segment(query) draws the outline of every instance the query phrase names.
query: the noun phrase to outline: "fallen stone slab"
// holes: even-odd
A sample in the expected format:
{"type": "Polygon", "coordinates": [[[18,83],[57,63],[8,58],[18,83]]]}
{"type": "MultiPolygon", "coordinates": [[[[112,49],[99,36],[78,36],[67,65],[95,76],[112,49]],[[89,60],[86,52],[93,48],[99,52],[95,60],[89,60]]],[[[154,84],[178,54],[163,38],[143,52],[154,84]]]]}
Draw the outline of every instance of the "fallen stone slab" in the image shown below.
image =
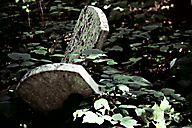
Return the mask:
{"type": "Polygon", "coordinates": [[[85,98],[89,97],[89,96],[95,92],[96,93],[100,94],[102,93],[99,89],[98,85],[81,65],[62,63],[55,63],[53,64],[48,64],[37,67],[25,74],[19,83],[16,89],[17,94],[27,103],[34,109],[40,111],[44,113],[46,113],[50,111],[62,109],[64,101],[67,99],[70,94],[74,94],[75,93],[80,94],[85,98]]]}

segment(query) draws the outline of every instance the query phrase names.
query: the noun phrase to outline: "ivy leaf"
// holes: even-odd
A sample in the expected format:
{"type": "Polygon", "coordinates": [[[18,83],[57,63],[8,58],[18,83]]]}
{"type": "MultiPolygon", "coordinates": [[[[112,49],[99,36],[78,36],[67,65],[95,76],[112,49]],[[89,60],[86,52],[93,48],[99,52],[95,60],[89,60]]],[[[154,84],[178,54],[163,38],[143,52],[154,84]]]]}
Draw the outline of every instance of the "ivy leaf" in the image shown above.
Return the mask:
{"type": "Polygon", "coordinates": [[[165,120],[160,120],[162,121],[157,122],[156,125],[157,128],[167,128],[165,122],[165,120]]]}
{"type": "Polygon", "coordinates": [[[50,11],[56,10],[57,8],[57,6],[51,6],[50,11]]]}
{"type": "Polygon", "coordinates": [[[113,120],[116,121],[121,121],[123,117],[119,112],[118,114],[114,114],[112,117],[113,120]]]}
{"type": "Polygon", "coordinates": [[[151,39],[151,38],[148,32],[143,32],[145,33],[141,33],[140,32],[139,37],[143,37],[147,39],[151,39]]]}
{"type": "Polygon", "coordinates": [[[161,97],[165,95],[163,93],[158,91],[154,91],[153,93],[155,97],[161,97]]]}
{"type": "Polygon", "coordinates": [[[19,64],[17,63],[14,63],[10,64],[6,67],[9,68],[14,68],[19,67],[19,64]]]}
{"type": "Polygon", "coordinates": [[[143,58],[141,57],[137,57],[139,58],[130,58],[129,60],[134,62],[135,63],[143,58]]]}
{"type": "Polygon", "coordinates": [[[139,76],[133,76],[132,79],[135,83],[140,85],[141,86],[151,86],[151,82],[150,82],[144,78],[139,76]]]}
{"type": "Polygon", "coordinates": [[[27,61],[23,62],[22,62],[20,66],[30,66],[35,65],[35,63],[27,61]]]}
{"type": "Polygon", "coordinates": [[[123,48],[117,45],[115,46],[113,46],[111,50],[116,51],[123,51],[123,48]]]}
{"type": "Polygon", "coordinates": [[[117,85],[120,90],[124,92],[129,92],[129,89],[126,85],[120,84],[118,85],[117,85]]]}
{"type": "Polygon", "coordinates": [[[171,109],[169,108],[171,108],[171,104],[170,106],[169,103],[165,97],[164,98],[162,102],[161,100],[160,109],[164,111],[171,109]]]}
{"type": "Polygon", "coordinates": [[[120,7],[117,7],[112,10],[117,10],[124,11],[124,9],[120,7]]]}
{"type": "Polygon", "coordinates": [[[175,91],[174,89],[168,88],[164,88],[160,90],[162,91],[160,92],[162,92],[166,95],[174,95],[175,91]]]}
{"type": "Polygon", "coordinates": [[[117,36],[111,36],[109,40],[111,42],[115,42],[117,40],[117,36]]]}
{"type": "Polygon", "coordinates": [[[112,60],[110,60],[106,63],[109,65],[113,65],[118,64],[118,63],[111,59],[112,60]]]}
{"type": "Polygon", "coordinates": [[[103,59],[97,59],[92,62],[96,63],[105,62],[107,60],[103,59]]]}
{"type": "Polygon", "coordinates": [[[40,44],[41,43],[29,43],[26,45],[31,46],[36,46],[40,44]]]}
{"type": "Polygon", "coordinates": [[[29,60],[31,58],[30,54],[22,53],[10,53],[12,54],[8,54],[8,58],[9,57],[14,60],[18,60],[21,59],[25,61],[25,60],[29,60]]]}
{"type": "Polygon", "coordinates": [[[85,59],[74,59],[75,64],[76,63],[85,61],[85,59]]]}
{"type": "Polygon", "coordinates": [[[94,59],[98,58],[102,56],[107,56],[104,54],[92,54],[87,57],[85,58],[90,59],[94,59]]]}
{"type": "Polygon", "coordinates": [[[39,54],[46,55],[47,53],[47,51],[42,49],[38,49],[40,50],[34,50],[30,52],[36,52],[34,53],[39,54]]]}
{"type": "Polygon", "coordinates": [[[130,47],[136,47],[142,45],[142,43],[133,43],[135,44],[130,44],[130,47]]]}
{"type": "Polygon", "coordinates": [[[166,51],[170,48],[167,46],[162,46],[160,49],[160,51],[164,52],[168,52],[166,51]]]}
{"type": "Polygon", "coordinates": [[[81,110],[76,110],[73,114],[74,119],[75,121],[77,117],[81,117],[90,109],[79,109],[81,110]]]}
{"type": "Polygon", "coordinates": [[[116,45],[111,48],[107,48],[104,50],[109,51],[123,51],[123,48],[117,45],[116,45]]]}
{"type": "Polygon", "coordinates": [[[137,121],[133,119],[131,118],[133,117],[126,116],[128,117],[124,117],[121,122],[120,124],[124,126],[129,128],[130,126],[130,128],[134,126],[138,126],[140,124],[137,124],[137,121]]]}
{"type": "Polygon", "coordinates": [[[149,25],[147,26],[143,26],[142,29],[151,31],[152,30],[156,29],[157,28],[159,27],[156,25],[149,25]]]}
{"type": "Polygon", "coordinates": [[[111,4],[107,5],[106,5],[102,8],[107,9],[111,7],[111,4]]]}
{"type": "Polygon", "coordinates": [[[170,70],[172,68],[175,63],[177,59],[178,58],[174,58],[170,63],[170,70]]]}
{"type": "Polygon", "coordinates": [[[156,122],[161,122],[159,121],[164,120],[164,111],[161,110],[159,106],[155,103],[155,105],[151,108],[154,110],[153,113],[153,120],[158,121],[156,122]]]}
{"type": "Polygon", "coordinates": [[[175,113],[174,116],[174,122],[175,120],[178,124],[180,120],[180,113],[175,113]]]}
{"type": "Polygon", "coordinates": [[[129,84],[131,82],[128,80],[131,80],[132,76],[126,75],[117,75],[112,78],[119,83],[129,84]]]}
{"type": "Polygon", "coordinates": [[[114,74],[121,73],[120,71],[116,70],[107,70],[102,72],[105,72],[103,73],[110,75],[114,74]]]}
{"type": "Polygon", "coordinates": [[[39,61],[48,63],[52,63],[52,61],[44,59],[40,59],[39,61]]]}
{"type": "Polygon", "coordinates": [[[167,41],[168,39],[168,37],[164,35],[158,38],[160,39],[158,40],[163,41],[167,41]]]}
{"type": "Polygon", "coordinates": [[[38,31],[35,31],[35,34],[39,34],[44,33],[44,31],[40,31],[42,30],[38,31]]]}
{"type": "Polygon", "coordinates": [[[39,60],[35,58],[31,58],[31,60],[35,61],[39,61],[39,60]]]}
{"type": "Polygon", "coordinates": [[[140,108],[136,108],[135,111],[137,115],[137,116],[141,116],[145,111],[145,110],[140,108]]]}
{"type": "Polygon", "coordinates": [[[81,10],[76,8],[70,7],[65,7],[63,8],[69,10],[67,11],[72,11],[70,10],[75,11],[79,11],[81,10]]]}
{"type": "Polygon", "coordinates": [[[134,108],[132,109],[138,108],[136,106],[132,105],[120,105],[119,108],[134,108]]]}
{"type": "Polygon", "coordinates": [[[112,117],[107,115],[103,115],[105,116],[102,116],[102,118],[108,121],[111,121],[112,119],[112,117]]]}
{"type": "Polygon", "coordinates": [[[83,118],[83,122],[81,123],[96,123],[100,125],[104,122],[104,119],[102,117],[98,117],[98,115],[90,111],[86,111],[88,112],[84,113],[85,115],[83,118]]]}
{"type": "Polygon", "coordinates": [[[95,109],[97,110],[102,108],[103,107],[108,110],[110,110],[110,108],[107,100],[103,98],[100,99],[95,101],[94,106],[95,109]]]}
{"type": "Polygon", "coordinates": [[[65,55],[61,54],[52,54],[54,55],[50,55],[50,57],[65,57],[65,55]]]}
{"type": "Polygon", "coordinates": [[[103,54],[103,51],[102,51],[98,49],[88,49],[86,50],[85,50],[81,53],[84,55],[98,54],[103,54]]]}
{"type": "Polygon", "coordinates": [[[192,30],[186,30],[185,33],[190,34],[192,34],[192,30]]]}

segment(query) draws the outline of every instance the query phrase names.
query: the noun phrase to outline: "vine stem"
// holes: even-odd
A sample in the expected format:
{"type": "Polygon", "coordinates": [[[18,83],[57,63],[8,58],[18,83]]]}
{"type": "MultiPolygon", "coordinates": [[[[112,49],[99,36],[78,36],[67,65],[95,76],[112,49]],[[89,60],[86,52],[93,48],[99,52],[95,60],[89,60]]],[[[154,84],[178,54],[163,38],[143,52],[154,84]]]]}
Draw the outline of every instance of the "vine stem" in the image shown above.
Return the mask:
{"type": "Polygon", "coordinates": [[[156,125],[154,121],[151,122],[156,126],[154,127],[158,128],[157,123],[156,125]]]}
{"type": "Polygon", "coordinates": [[[42,1],[44,4],[44,0],[39,0],[39,4],[41,12],[42,25],[45,30],[44,18],[44,14],[42,6],[42,1]]]}
{"type": "Polygon", "coordinates": [[[30,12],[28,10],[28,21],[29,27],[31,27],[30,20],[30,12]]]}

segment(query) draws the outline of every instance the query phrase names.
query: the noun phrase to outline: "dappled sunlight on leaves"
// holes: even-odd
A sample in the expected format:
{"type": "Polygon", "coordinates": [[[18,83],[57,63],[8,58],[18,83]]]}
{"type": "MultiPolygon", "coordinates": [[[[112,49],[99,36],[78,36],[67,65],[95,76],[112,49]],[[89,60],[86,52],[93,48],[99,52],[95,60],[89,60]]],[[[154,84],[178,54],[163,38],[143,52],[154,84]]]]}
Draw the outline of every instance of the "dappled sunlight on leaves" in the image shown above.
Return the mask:
{"type": "MultiPolygon", "coordinates": [[[[158,128],[175,127],[190,127],[191,121],[192,100],[191,88],[192,82],[191,78],[192,48],[192,27],[185,23],[181,23],[177,28],[174,27],[172,18],[173,10],[173,4],[166,0],[128,1],[100,0],[99,3],[96,1],[71,1],[61,0],[41,1],[29,0],[19,1],[17,0],[13,2],[2,1],[1,5],[0,22],[0,50],[0,60],[1,68],[0,73],[1,77],[0,90],[0,119],[5,120],[1,125],[6,127],[18,127],[16,126],[27,127],[68,127],[67,122],[71,125],[77,124],[78,127],[82,124],[97,124],[104,128],[109,127],[124,127],[128,128],[141,127],[154,127],[158,128]],[[80,11],[85,4],[91,4],[97,6],[103,10],[106,15],[109,22],[110,31],[102,50],[94,49],[89,49],[82,52],[82,56],[74,61],[78,64],[84,66],[98,84],[104,94],[100,95],[92,94],[89,99],[84,99],[83,103],[72,115],[63,117],[51,126],[51,122],[47,117],[43,116],[25,104],[20,102],[14,90],[19,81],[26,72],[35,67],[48,63],[60,63],[67,45],[68,45],[80,11]]],[[[51,119],[56,118],[55,114],[51,119]]],[[[70,56],[76,56],[71,54],[70,56]]]]}

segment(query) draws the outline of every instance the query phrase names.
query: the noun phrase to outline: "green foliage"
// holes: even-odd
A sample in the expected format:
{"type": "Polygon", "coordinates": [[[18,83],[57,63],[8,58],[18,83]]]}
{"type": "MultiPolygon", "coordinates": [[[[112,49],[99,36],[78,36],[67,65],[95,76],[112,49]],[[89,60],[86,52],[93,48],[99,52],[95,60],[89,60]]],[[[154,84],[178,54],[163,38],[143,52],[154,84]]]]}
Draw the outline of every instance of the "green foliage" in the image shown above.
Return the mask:
{"type": "Polygon", "coordinates": [[[105,100],[107,99],[101,98],[99,99],[94,102],[94,108],[96,112],[91,111],[88,108],[84,109],[77,110],[73,113],[74,119],[75,120],[80,117],[83,117],[82,123],[96,123],[100,125],[104,123],[105,121],[109,121],[112,125],[118,126],[118,125],[120,121],[120,125],[127,127],[139,126],[142,124],[137,124],[137,121],[130,116],[129,111],[133,109],[134,110],[136,115],[142,119],[147,125],[146,124],[147,128],[151,122],[153,124],[158,128],[165,128],[173,121],[177,122],[178,124],[182,119],[180,113],[175,113],[174,108],[171,108],[171,106],[165,97],[164,97],[159,106],[155,103],[152,107],[149,103],[149,105],[138,105],[140,106],[126,105],[117,105],[120,103],[113,103],[113,101],[105,100]],[[120,114],[119,112],[115,112],[116,108],[120,110],[120,114]],[[114,108],[110,107],[112,104],[114,108]],[[155,121],[156,123],[153,122],[155,121]]]}
{"type": "MultiPolygon", "coordinates": [[[[102,95],[102,97],[106,97],[95,101],[93,106],[95,110],[92,110],[92,106],[88,106],[84,109],[77,110],[74,114],[74,121],[78,118],[83,117],[82,123],[96,123],[100,125],[104,124],[105,121],[109,121],[112,125],[117,126],[121,125],[126,127],[141,126],[137,122],[137,120],[133,119],[134,115],[133,114],[129,114],[132,109],[135,109],[135,114],[137,114],[136,118],[140,117],[143,122],[145,122],[147,127],[152,124],[159,128],[165,128],[173,122],[179,123],[183,119],[179,112],[175,112],[174,108],[169,105],[170,103],[174,105],[185,102],[185,98],[177,94],[175,94],[175,90],[168,88],[164,88],[159,91],[154,90],[151,82],[142,77],[138,76],[133,76],[129,74],[122,72],[110,67],[106,67],[102,66],[103,69],[100,81],[100,88],[105,94],[102,95]],[[154,105],[150,104],[153,102],[161,102],[159,107],[156,103],[154,105]],[[116,113],[116,109],[120,109],[120,113],[116,113]],[[125,101],[121,100],[125,98],[125,101]],[[164,98],[162,101],[162,96],[164,98]],[[167,97],[169,100],[168,102],[167,97]]],[[[91,49],[83,52],[90,56],[95,54],[101,59],[103,56],[99,56],[99,54],[102,55],[103,52],[98,50],[91,49]]],[[[89,63],[95,61],[88,58],[84,57],[84,61],[89,63]]],[[[93,58],[96,60],[98,58],[93,58]]],[[[101,65],[103,64],[103,60],[101,65]]]]}
{"type": "MultiPolygon", "coordinates": [[[[110,32],[102,50],[94,49],[83,51],[81,58],[74,61],[79,64],[83,65],[92,76],[99,84],[104,93],[103,95],[93,95],[88,99],[84,99],[80,104],[79,108],[73,113],[73,117],[63,116],[62,121],[58,119],[52,126],[56,126],[71,127],[67,125],[70,121],[74,124],[79,123],[78,119],[83,119],[77,126],[84,124],[96,123],[103,127],[155,127],[159,128],[168,127],[179,127],[183,126],[190,127],[192,106],[191,95],[191,57],[192,27],[185,24],[182,24],[176,28],[173,25],[171,19],[172,9],[170,1],[152,0],[124,1],[104,0],[97,4],[105,13],[109,21],[110,28],[110,32]]],[[[50,120],[43,116],[44,122],[40,123],[38,112],[37,112],[21,102],[14,92],[16,86],[24,74],[31,69],[42,64],[60,62],[67,45],[83,4],[80,7],[69,3],[73,1],[50,0],[52,1],[16,1],[16,3],[9,3],[5,2],[1,7],[0,20],[0,64],[1,68],[0,72],[1,78],[0,91],[0,118],[4,119],[8,122],[5,127],[15,120],[12,127],[18,126],[41,127],[50,127],[50,120]]],[[[56,113],[51,119],[56,118],[56,113]]],[[[96,3],[94,0],[89,3],[96,3]]],[[[70,106],[65,111],[69,110],[70,106]]]]}
{"type": "Polygon", "coordinates": [[[169,103],[166,99],[164,96],[163,102],[162,100],[160,106],[159,106],[155,103],[156,104],[152,107],[153,111],[153,115],[152,119],[158,123],[155,124],[157,128],[166,128],[168,124],[169,126],[172,120],[172,117],[174,121],[179,122],[180,120],[180,116],[179,118],[180,113],[175,113],[174,115],[174,108],[171,108],[171,104],[170,106],[169,103]],[[170,122],[165,122],[168,120],[170,122]],[[165,116],[166,113],[166,118],[165,116]]]}
{"type": "Polygon", "coordinates": [[[137,121],[128,116],[124,117],[119,113],[115,114],[111,116],[110,117],[107,113],[106,115],[105,112],[106,110],[110,111],[110,108],[107,100],[103,98],[100,99],[95,101],[94,104],[94,109],[98,111],[98,113],[92,113],[94,112],[87,110],[89,109],[77,110],[77,111],[73,113],[74,117],[75,120],[77,117],[81,117],[82,115],[86,115],[83,118],[83,122],[81,123],[96,123],[100,125],[103,123],[104,123],[105,120],[110,121],[110,123],[114,125],[118,124],[119,121],[120,123],[120,124],[126,127],[137,126],[138,126],[137,121]]]}
{"type": "Polygon", "coordinates": [[[90,61],[97,64],[100,63],[107,62],[107,65],[114,65],[118,63],[116,62],[112,59],[108,59],[104,57],[108,57],[104,54],[102,53],[104,52],[98,49],[88,49],[84,51],[82,53],[83,57],[82,55],[81,59],[75,59],[74,62],[76,63],[80,63],[81,61],[81,63],[85,61],[90,62],[90,61]]]}

